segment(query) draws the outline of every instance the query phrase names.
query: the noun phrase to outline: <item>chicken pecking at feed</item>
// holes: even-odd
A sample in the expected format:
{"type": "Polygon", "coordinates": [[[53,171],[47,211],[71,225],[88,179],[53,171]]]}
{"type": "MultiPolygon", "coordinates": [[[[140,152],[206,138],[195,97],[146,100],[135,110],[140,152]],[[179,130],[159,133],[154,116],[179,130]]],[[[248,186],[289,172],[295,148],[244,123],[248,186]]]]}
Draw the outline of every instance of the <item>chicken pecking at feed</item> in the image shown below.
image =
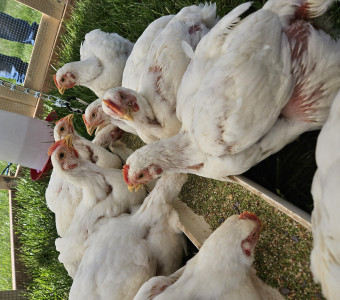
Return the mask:
{"type": "Polygon", "coordinates": [[[123,73],[122,87],[109,89],[103,97],[103,108],[104,112],[117,119],[121,120],[136,130],[139,136],[144,142],[148,143],[177,134],[180,128],[181,124],[176,115],[176,95],[184,73],[190,61],[181,45],[184,40],[194,50],[199,42],[217,22],[216,13],[216,4],[201,4],[183,7],[154,38],[145,55],[141,55],[149,41],[144,35],[139,38],[131,53],[123,73]],[[137,72],[134,65],[138,66],[137,72]]]}
{"type": "Polygon", "coordinates": [[[339,232],[340,228],[340,221],[339,216],[340,208],[339,195],[340,165],[340,138],[339,134],[340,130],[340,92],[338,92],[330,111],[329,117],[322,129],[317,140],[316,153],[316,162],[318,168],[314,176],[312,187],[312,193],[314,201],[314,209],[312,215],[313,249],[311,255],[311,269],[314,279],[317,283],[321,283],[323,293],[326,298],[330,300],[338,299],[340,294],[340,236],[339,232]]]}
{"type": "Polygon", "coordinates": [[[52,145],[49,151],[55,171],[63,178],[77,187],[81,188],[83,196],[76,210],[69,228],[64,236],[56,240],[56,248],[60,252],[59,259],[64,265],[71,277],[75,275],[85,249],[85,241],[90,234],[98,220],[104,217],[114,217],[124,213],[128,213],[134,210],[144,199],[146,195],[145,190],[140,190],[135,194],[130,193],[123,179],[121,170],[112,168],[106,169],[100,167],[93,163],[82,158],[72,144],[72,134],[68,136],[52,145]]]}
{"type": "Polygon", "coordinates": [[[189,260],[185,266],[177,271],[169,277],[161,276],[152,278],[143,285],[138,292],[134,300],[146,300],[157,299],[161,300],[180,299],[211,299],[220,300],[224,299],[237,300],[265,300],[284,299],[279,292],[270,287],[265,285],[262,281],[257,278],[255,270],[251,267],[254,260],[255,247],[259,237],[261,229],[261,221],[252,213],[246,212],[240,215],[234,215],[230,217],[217,229],[211,235],[204,243],[198,253],[193,258],[189,260]]]}
{"type": "Polygon", "coordinates": [[[257,163],[283,147],[305,131],[320,128],[326,120],[330,106],[340,85],[340,41],[334,41],[322,31],[315,29],[306,19],[321,15],[332,1],[280,1],[269,0],[262,9],[250,15],[236,25],[240,15],[249,8],[250,3],[242,4],[223,17],[201,41],[192,55],[192,60],[183,77],[177,96],[177,116],[183,122],[179,134],[147,145],[138,150],[129,157],[125,170],[127,182],[132,188],[159,176],[164,172],[174,172],[191,173],[219,180],[228,180],[228,176],[241,174],[257,163]]]}
{"type": "Polygon", "coordinates": [[[80,61],[72,62],[66,64],[58,70],[54,77],[54,81],[60,93],[63,94],[66,89],[71,88],[76,85],[85,86],[93,91],[98,97],[102,97],[106,90],[114,87],[121,86],[122,76],[126,61],[133,47],[133,43],[115,33],[105,33],[99,29],[95,29],[85,35],[85,39],[80,48],[80,61]]]}
{"type": "Polygon", "coordinates": [[[158,275],[168,276],[181,266],[183,251],[183,238],[177,226],[178,216],[171,204],[177,197],[187,177],[181,174],[169,174],[161,177],[155,187],[134,215],[124,215],[114,218],[103,218],[98,221],[100,225],[89,237],[86,242],[86,250],[72,285],[69,299],[121,299],[128,300],[133,298],[142,284],[153,276],[158,275]]]}

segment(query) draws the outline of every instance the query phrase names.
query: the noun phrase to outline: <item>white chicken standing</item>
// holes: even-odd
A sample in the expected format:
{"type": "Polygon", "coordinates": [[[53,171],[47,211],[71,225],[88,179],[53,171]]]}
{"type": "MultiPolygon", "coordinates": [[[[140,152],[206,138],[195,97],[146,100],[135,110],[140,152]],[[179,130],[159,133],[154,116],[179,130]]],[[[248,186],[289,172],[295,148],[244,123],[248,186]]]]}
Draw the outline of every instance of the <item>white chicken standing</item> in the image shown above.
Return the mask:
{"type": "MultiPolygon", "coordinates": [[[[135,44],[134,48],[139,49],[138,51],[133,51],[132,56],[130,55],[128,59],[129,61],[128,65],[125,66],[125,71],[129,74],[140,74],[140,64],[146,56],[153,41],[155,37],[168,23],[174,16],[172,14],[167,16],[163,16],[149,24],[143,33],[139,38],[135,44]]],[[[137,135],[136,130],[132,127],[128,125],[123,121],[113,118],[105,114],[102,109],[102,99],[97,99],[89,105],[86,109],[83,119],[87,129],[88,133],[91,135],[96,128],[102,124],[107,123],[111,123],[119,127],[123,130],[137,135]]],[[[136,75],[136,77],[130,76],[130,80],[134,82],[139,79],[136,75]]],[[[123,75],[123,69],[122,71],[122,77],[123,75]]],[[[105,89],[104,93],[107,91],[105,89]]]]}
{"type": "Polygon", "coordinates": [[[72,285],[69,299],[121,299],[128,300],[133,298],[142,284],[156,274],[161,275],[169,275],[180,267],[183,253],[183,239],[177,226],[178,216],[171,204],[177,196],[186,180],[187,176],[180,174],[169,174],[161,177],[153,190],[136,213],[132,215],[122,215],[116,218],[104,218],[98,221],[97,229],[91,235],[86,242],[86,250],[72,285]]]}
{"type": "Polygon", "coordinates": [[[211,299],[220,300],[224,299],[237,300],[265,300],[284,299],[279,292],[270,287],[263,284],[257,277],[254,269],[251,268],[254,259],[255,247],[257,243],[261,229],[261,221],[252,213],[246,212],[240,215],[234,215],[230,217],[217,229],[212,234],[204,243],[199,252],[182,268],[169,277],[161,276],[152,278],[141,287],[134,300],[169,299],[211,299]]]}
{"type": "Polygon", "coordinates": [[[312,215],[313,249],[311,255],[311,269],[314,279],[317,283],[321,283],[323,293],[326,298],[330,300],[338,299],[340,294],[340,236],[339,232],[340,226],[339,211],[339,200],[340,160],[340,154],[339,150],[340,144],[340,139],[339,135],[340,129],[340,91],[336,97],[331,108],[329,117],[322,129],[319,135],[316,148],[316,160],[318,168],[315,174],[312,186],[312,193],[314,201],[314,208],[312,215]]]}
{"type": "Polygon", "coordinates": [[[176,115],[176,95],[184,73],[190,61],[181,45],[184,40],[194,50],[202,37],[207,34],[217,21],[216,14],[216,4],[201,4],[185,7],[173,17],[163,30],[158,33],[145,56],[141,56],[139,46],[143,48],[143,36],[139,39],[139,43],[134,46],[123,73],[122,87],[110,89],[104,94],[103,107],[104,112],[124,122],[135,129],[140,137],[146,144],[162,138],[166,138],[178,133],[181,124],[176,115]],[[138,64],[138,72],[132,67],[138,64]],[[137,55],[140,60],[136,59],[137,55]]]}
{"type": "Polygon", "coordinates": [[[184,75],[178,92],[177,113],[183,125],[178,135],[144,146],[129,157],[126,168],[127,183],[132,187],[146,182],[168,171],[173,172],[193,173],[206,177],[222,180],[228,180],[228,176],[241,174],[263,159],[281,148],[305,131],[320,128],[326,120],[331,103],[340,85],[340,70],[339,43],[333,40],[323,32],[316,30],[306,21],[293,19],[299,15],[313,17],[322,14],[332,1],[297,1],[288,2],[269,0],[262,9],[252,14],[235,26],[239,15],[249,7],[249,3],[240,5],[223,18],[200,42],[184,75]],[[138,178],[143,173],[143,180],[138,178]],[[246,84],[247,89],[242,88],[246,84]]]}
{"type": "Polygon", "coordinates": [[[122,76],[126,61],[133,47],[133,43],[115,33],[105,33],[99,29],[95,29],[85,35],[85,39],[80,48],[80,61],[72,62],[66,64],[58,70],[54,77],[54,81],[60,93],[63,94],[66,89],[78,85],[85,86],[93,91],[98,97],[102,97],[107,90],[113,87],[121,86],[122,76]]]}
{"type": "Polygon", "coordinates": [[[121,170],[112,168],[108,169],[101,168],[95,164],[82,158],[72,144],[72,134],[54,144],[50,149],[50,154],[54,168],[65,180],[77,186],[82,189],[83,196],[76,210],[70,226],[67,231],[64,237],[56,240],[56,248],[60,252],[59,259],[64,265],[72,278],[75,274],[85,249],[85,242],[98,219],[105,217],[112,217],[131,212],[144,200],[146,193],[143,189],[135,193],[130,193],[124,182],[121,170]]]}

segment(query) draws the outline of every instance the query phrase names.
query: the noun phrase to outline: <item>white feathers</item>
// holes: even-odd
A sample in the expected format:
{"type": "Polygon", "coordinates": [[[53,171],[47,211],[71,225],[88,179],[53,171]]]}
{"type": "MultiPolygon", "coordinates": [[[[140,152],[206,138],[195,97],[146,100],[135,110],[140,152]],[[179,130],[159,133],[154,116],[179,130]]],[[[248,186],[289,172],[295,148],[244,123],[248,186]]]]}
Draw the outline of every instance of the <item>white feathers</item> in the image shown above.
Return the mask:
{"type": "Polygon", "coordinates": [[[314,209],[312,214],[313,248],[311,255],[311,268],[315,282],[321,283],[323,293],[326,298],[331,300],[338,298],[340,291],[340,287],[338,283],[340,278],[340,237],[339,230],[340,226],[339,215],[340,211],[339,198],[340,162],[339,148],[340,144],[339,132],[340,128],[340,91],[336,97],[332,106],[329,117],[322,129],[318,138],[316,152],[316,160],[318,168],[314,177],[312,188],[312,193],[314,201],[314,209]]]}
{"type": "Polygon", "coordinates": [[[129,179],[133,181],[133,175],[153,164],[158,164],[164,171],[179,172],[187,172],[221,180],[227,180],[227,176],[241,174],[257,163],[280,149],[306,131],[320,128],[325,121],[331,104],[337,91],[340,87],[340,61],[339,52],[340,42],[333,40],[323,32],[315,29],[310,23],[303,19],[295,19],[295,13],[305,12],[306,6],[293,0],[289,5],[284,1],[268,1],[264,8],[250,15],[236,25],[239,15],[249,7],[249,3],[241,5],[222,18],[201,40],[183,77],[177,95],[177,117],[182,123],[181,131],[170,139],[160,141],[145,146],[130,156],[127,162],[130,166],[129,179]],[[291,23],[282,22],[282,18],[291,23]]]}
{"type": "Polygon", "coordinates": [[[240,216],[235,215],[230,217],[206,240],[198,253],[184,267],[168,277],[161,276],[153,278],[146,282],[141,288],[134,299],[139,300],[201,299],[214,299],[218,300],[227,299],[236,299],[265,300],[284,299],[278,292],[267,286],[257,278],[255,272],[251,267],[254,258],[253,253],[259,233],[259,220],[253,215],[253,219],[244,219],[240,216]],[[244,251],[245,241],[249,241],[250,252],[244,251]],[[253,234],[258,235],[254,239],[250,241],[249,236],[253,234]]]}
{"type": "Polygon", "coordinates": [[[72,62],[65,65],[57,71],[56,78],[58,85],[62,85],[61,77],[68,73],[72,74],[74,78],[73,82],[77,85],[85,86],[91,89],[98,97],[102,97],[107,89],[121,85],[122,76],[126,61],[134,44],[115,33],[105,33],[98,29],[95,29],[85,35],[85,39],[80,48],[80,62],[72,62]]]}
{"type": "MultiPolygon", "coordinates": [[[[107,34],[97,29],[87,34],[80,50],[80,61],[67,64],[57,72],[55,80],[60,92],[77,84],[91,88],[100,98],[89,105],[83,117],[89,134],[99,128],[94,143],[109,147],[118,156],[78,136],[69,125],[61,123],[56,126],[56,140],[63,138],[61,132],[68,128],[74,136],[71,151],[67,140],[59,144],[51,158],[55,167],[46,196],[47,204],[56,215],[57,230],[61,238],[55,241],[60,260],[74,279],[69,299],[132,299],[143,284],[135,299],[282,299],[280,295],[262,284],[251,267],[256,239],[252,240],[252,233],[260,233],[256,217],[232,217],[208,239],[197,256],[180,269],[183,252],[183,241],[177,228],[178,216],[171,206],[186,179],[181,173],[190,173],[226,181],[228,176],[242,173],[281,148],[304,132],[320,128],[327,118],[331,104],[340,87],[340,43],[312,26],[308,20],[322,14],[333,0],[306,0],[268,0],[261,10],[251,14],[241,21],[241,15],[251,7],[250,1],[238,6],[217,23],[216,4],[195,5],[184,8],[175,15],[161,17],[150,24],[132,48],[132,43],[115,34],[107,34]],[[147,145],[134,153],[118,140],[122,133],[118,127],[139,136],[147,145]],[[142,204],[147,192],[130,193],[126,185],[137,187],[157,177],[162,177],[142,204]],[[121,171],[122,162],[127,160],[127,166],[121,171]],[[61,154],[59,147],[65,147],[61,154]]],[[[314,178],[312,193],[315,201],[313,216],[314,245],[311,268],[316,281],[321,283],[325,296],[335,300],[339,293],[340,260],[337,209],[337,187],[340,176],[340,158],[338,145],[340,94],[338,94],[328,121],[320,134],[317,152],[318,170],[314,178]]]]}
{"type": "MultiPolygon", "coordinates": [[[[202,5],[185,7],[176,15],[164,21],[164,17],[151,23],[136,43],[126,64],[123,76],[122,85],[127,96],[136,98],[139,110],[132,113],[133,120],[129,120],[116,114],[104,109],[104,111],[112,116],[121,120],[135,129],[142,140],[147,143],[172,136],[179,131],[181,124],[176,115],[176,94],[183,75],[197,45],[201,39],[217,21],[215,4],[202,5]],[[182,48],[182,44],[187,45],[182,48]]],[[[117,96],[123,88],[116,88],[109,91],[104,95],[104,99],[109,99],[119,106],[123,105],[117,96]]]]}
{"type": "Polygon", "coordinates": [[[121,299],[128,300],[133,298],[142,284],[151,277],[157,275],[169,275],[180,267],[183,251],[183,246],[181,236],[176,226],[177,214],[170,204],[176,197],[186,180],[186,176],[173,174],[162,177],[157,183],[154,189],[134,215],[125,215],[115,218],[104,218],[98,221],[101,226],[92,232],[86,243],[86,249],[82,260],[70,291],[70,299],[121,299]]]}

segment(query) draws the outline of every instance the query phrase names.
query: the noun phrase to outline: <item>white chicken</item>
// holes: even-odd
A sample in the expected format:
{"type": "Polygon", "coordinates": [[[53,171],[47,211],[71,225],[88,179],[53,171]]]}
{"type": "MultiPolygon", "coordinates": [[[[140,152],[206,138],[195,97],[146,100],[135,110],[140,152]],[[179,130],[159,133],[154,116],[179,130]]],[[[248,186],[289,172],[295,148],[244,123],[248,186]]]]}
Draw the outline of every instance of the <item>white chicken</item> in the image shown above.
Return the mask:
{"type": "Polygon", "coordinates": [[[92,135],[95,130],[100,127],[106,126],[108,124],[112,124],[118,127],[124,131],[137,135],[136,131],[133,127],[129,126],[122,121],[109,116],[103,111],[102,104],[102,99],[100,98],[91,103],[86,109],[83,115],[83,120],[89,135],[92,135]]]}
{"type": "MultiPolygon", "coordinates": [[[[72,141],[73,145],[81,157],[83,159],[91,162],[97,165],[102,168],[112,168],[121,169],[122,165],[121,159],[116,155],[107,150],[101,146],[90,141],[82,137],[74,130],[73,123],[73,114],[70,114],[57,122],[54,131],[54,137],[56,141],[65,138],[69,134],[73,134],[72,141]]],[[[97,139],[97,143],[101,140],[97,139]]],[[[113,129],[114,134],[116,129],[113,129]]]]}
{"type": "MultiPolygon", "coordinates": [[[[114,142],[121,134],[121,130],[117,127],[113,128],[111,124],[107,127],[111,132],[106,132],[106,127],[102,130],[104,134],[100,133],[99,137],[96,142],[106,143],[113,142],[112,150],[113,149],[117,148],[117,155],[111,153],[105,149],[94,143],[92,143],[79,135],[74,129],[72,120],[74,115],[70,114],[57,122],[54,128],[54,138],[56,142],[70,134],[73,134],[73,142],[80,155],[83,159],[91,161],[103,168],[121,168],[122,163],[133,152],[122,143],[114,142]],[[109,138],[105,136],[109,134],[109,138]]],[[[64,178],[59,176],[53,169],[48,186],[45,193],[46,202],[51,211],[55,213],[56,224],[57,232],[60,237],[64,236],[72,220],[75,211],[82,198],[82,189],[65,180],[64,178]]]]}
{"type": "MultiPolygon", "coordinates": [[[[57,232],[60,237],[63,237],[66,233],[71,223],[77,207],[83,196],[82,189],[68,182],[53,169],[50,178],[49,183],[45,192],[46,203],[48,207],[55,215],[55,219],[57,232]]],[[[54,128],[54,139],[57,141],[74,132],[72,121],[73,115],[69,115],[61,119],[57,122],[54,128]]]]}
{"type": "Polygon", "coordinates": [[[46,203],[48,207],[55,215],[55,220],[57,232],[60,237],[64,237],[72,221],[75,212],[83,196],[82,189],[68,182],[63,179],[54,169],[51,174],[48,186],[45,192],[46,203]]]}
{"type": "Polygon", "coordinates": [[[98,127],[97,128],[94,139],[91,142],[95,144],[105,148],[109,148],[111,151],[113,153],[119,157],[121,161],[125,163],[129,155],[133,154],[133,150],[129,149],[123,142],[119,140],[122,136],[124,132],[117,126],[111,123],[107,123],[103,125],[98,127]]]}
{"type": "Polygon", "coordinates": [[[65,266],[70,276],[74,276],[85,249],[84,243],[91,232],[93,226],[101,217],[112,217],[133,211],[144,199],[146,194],[145,190],[140,190],[136,194],[130,193],[124,182],[121,171],[113,168],[107,169],[101,168],[95,164],[82,158],[72,144],[72,134],[54,144],[50,149],[50,154],[54,168],[65,180],[81,188],[83,192],[83,196],[77,208],[71,223],[64,237],[56,240],[56,248],[60,252],[59,259],[65,266]]]}
{"type": "Polygon", "coordinates": [[[80,61],[72,62],[66,64],[58,70],[54,77],[54,81],[60,93],[63,94],[66,89],[71,88],[76,85],[85,86],[93,91],[98,97],[102,97],[107,89],[114,87],[121,86],[122,76],[126,61],[133,47],[133,43],[115,33],[105,33],[99,29],[95,29],[85,35],[85,39],[80,48],[80,61]]]}
{"type": "Polygon", "coordinates": [[[107,148],[112,144],[119,140],[123,135],[124,131],[123,131],[118,127],[110,123],[108,123],[104,125],[97,128],[96,133],[95,131],[95,136],[92,141],[92,143],[93,143],[100,146],[104,148],[107,148]]]}
{"type": "Polygon", "coordinates": [[[306,21],[293,19],[296,15],[317,16],[324,12],[331,1],[300,1],[298,6],[295,0],[288,5],[286,1],[275,1],[269,0],[262,9],[252,14],[231,30],[241,13],[248,9],[249,3],[240,5],[223,18],[200,42],[184,75],[178,92],[177,113],[183,125],[178,135],[144,146],[129,157],[126,178],[130,186],[142,184],[166,171],[173,172],[193,173],[206,177],[222,180],[228,180],[228,176],[241,174],[266,157],[280,149],[304,131],[318,129],[325,122],[332,100],[340,85],[340,71],[339,42],[334,41],[322,31],[317,31],[306,21]],[[137,178],[143,173],[143,181],[137,178]],[[161,170],[157,175],[154,169],[161,170]],[[247,84],[247,90],[241,87],[247,84]]]}
{"type": "MultiPolygon", "coordinates": [[[[164,16],[154,21],[147,27],[143,33],[139,38],[135,44],[134,48],[139,49],[138,51],[133,51],[132,55],[128,57],[129,62],[125,67],[124,71],[130,74],[140,74],[140,64],[146,56],[153,41],[155,37],[168,23],[173,17],[173,15],[167,15],[169,16],[164,16]]],[[[128,125],[123,121],[110,117],[103,112],[102,107],[102,99],[98,99],[91,103],[86,109],[83,119],[87,129],[88,133],[91,135],[96,128],[102,124],[110,122],[119,127],[123,130],[137,135],[136,130],[132,127],[128,125]]],[[[130,76],[130,80],[134,82],[139,78],[136,76],[130,76]]]]}
{"type": "Polygon", "coordinates": [[[261,284],[254,271],[251,267],[254,259],[255,247],[258,240],[261,228],[261,221],[252,213],[246,212],[240,215],[234,215],[230,217],[206,240],[198,253],[182,268],[167,278],[163,276],[152,278],[141,287],[134,300],[169,299],[211,299],[220,300],[224,299],[239,300],[265,300],[284,299],[277,291],[263,284],[261,284]]]}
{"type": "Polygon", "coordinates": [[[202,37],[207,34],[217,21],[216,14],[216,4],[204,4],[185,7],[173,17],[163,30],[158,33],[145,56],[140,56],[140,61],[136,60],[134,52],[140,53],[139,45],[144,51],[144,44],[141,39],[140,44],[136,44],[127,62],[123,75],[122,88],[114,88],[107,91],[104,96],[103,107],[104,112],[118,119],[135,128],[139,136],[144,142],[148,143],[177,134],[180,128],[181,124],[176,115],[176,95],[184,73],[190,61],[180,44],[185,40],[194,50],[202,37]],[[130,65],[138,65],[139,75],[130,65]]]}
{"type": "Polygon", "coordinates": [[[136,213],[132,215],[122,215],[116,218],[101,219],[96,226],[97,230],[93,232],[86,242],[86,250],[72,285],[69,299],[121,299],[128,300],[133,298],[142,284],[156,274],[163,275],[169,275],[180,267],[183,253],[183,239],[177,226],[178,218],[176,211],[172,208],[171,203],[177,196],[186,180],[186,175],[178,174],[169,174],[161,177],[153,190],[136,213]]]}
{"type": "Polygon", "coordinates": [[[340,91],[336,97],[331,108],[329,117],[322,129],[318,138],[316,150],[316,160],[318,168],[315,174],[312,186],[312,193],[314,201],[314,208],[312,215],[313,249],[311,255],[311,268],[314,278],[317,283],[321,283],[323,293],[326,298],[330,300],[338,299],[340,294],[340,236],[339,232],[340,226],[339,211],[339,195],[340,165],[340,154],[339,150],[340,144],[339,132],[340,128],[340,91]]]}

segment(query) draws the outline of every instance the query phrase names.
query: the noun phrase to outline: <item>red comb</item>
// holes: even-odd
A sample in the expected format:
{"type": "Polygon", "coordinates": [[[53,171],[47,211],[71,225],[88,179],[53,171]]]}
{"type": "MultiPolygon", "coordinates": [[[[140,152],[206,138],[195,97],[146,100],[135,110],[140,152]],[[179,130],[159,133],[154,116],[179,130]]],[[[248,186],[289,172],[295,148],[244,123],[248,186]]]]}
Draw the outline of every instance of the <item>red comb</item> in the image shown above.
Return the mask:
{"type": "Polygon", "coordinates": [[[124,181],[128,184],[129,184],[128,175],[129,167],[130,169],[129,165],[125,164],[123,167],[122,172],[123,170],[123,175],[124,181]]]}
{"type": "Polygon", "coordinates": [[[59,88],[59,86],[56,79],[56,75],[55,73],[53,77],[54,81],[54,82],[57,88],[59,88]]]}
{"type": "Polygon", "coordinates": [[[83,114],[82,117],[85,125],[86,125],[87,127],[88,123],[86,120],[85,114],[83,114]]]}
{"type": "Polygon", "coordinates": [[[247,219],[256,221],[260,223],[261,223],[260,219],[253,213],[247,212],[242,212],[244,213],[240,214],[239,219],[247,219]]]}
{"type": "Polygon", "coordinates": [[[62,140],[60,140],[54,143],[48,150],[48,155],[51,156],[56,149],[61,145],[64,144],[65,146],[65,142],[63,138],[62,140]]]}

